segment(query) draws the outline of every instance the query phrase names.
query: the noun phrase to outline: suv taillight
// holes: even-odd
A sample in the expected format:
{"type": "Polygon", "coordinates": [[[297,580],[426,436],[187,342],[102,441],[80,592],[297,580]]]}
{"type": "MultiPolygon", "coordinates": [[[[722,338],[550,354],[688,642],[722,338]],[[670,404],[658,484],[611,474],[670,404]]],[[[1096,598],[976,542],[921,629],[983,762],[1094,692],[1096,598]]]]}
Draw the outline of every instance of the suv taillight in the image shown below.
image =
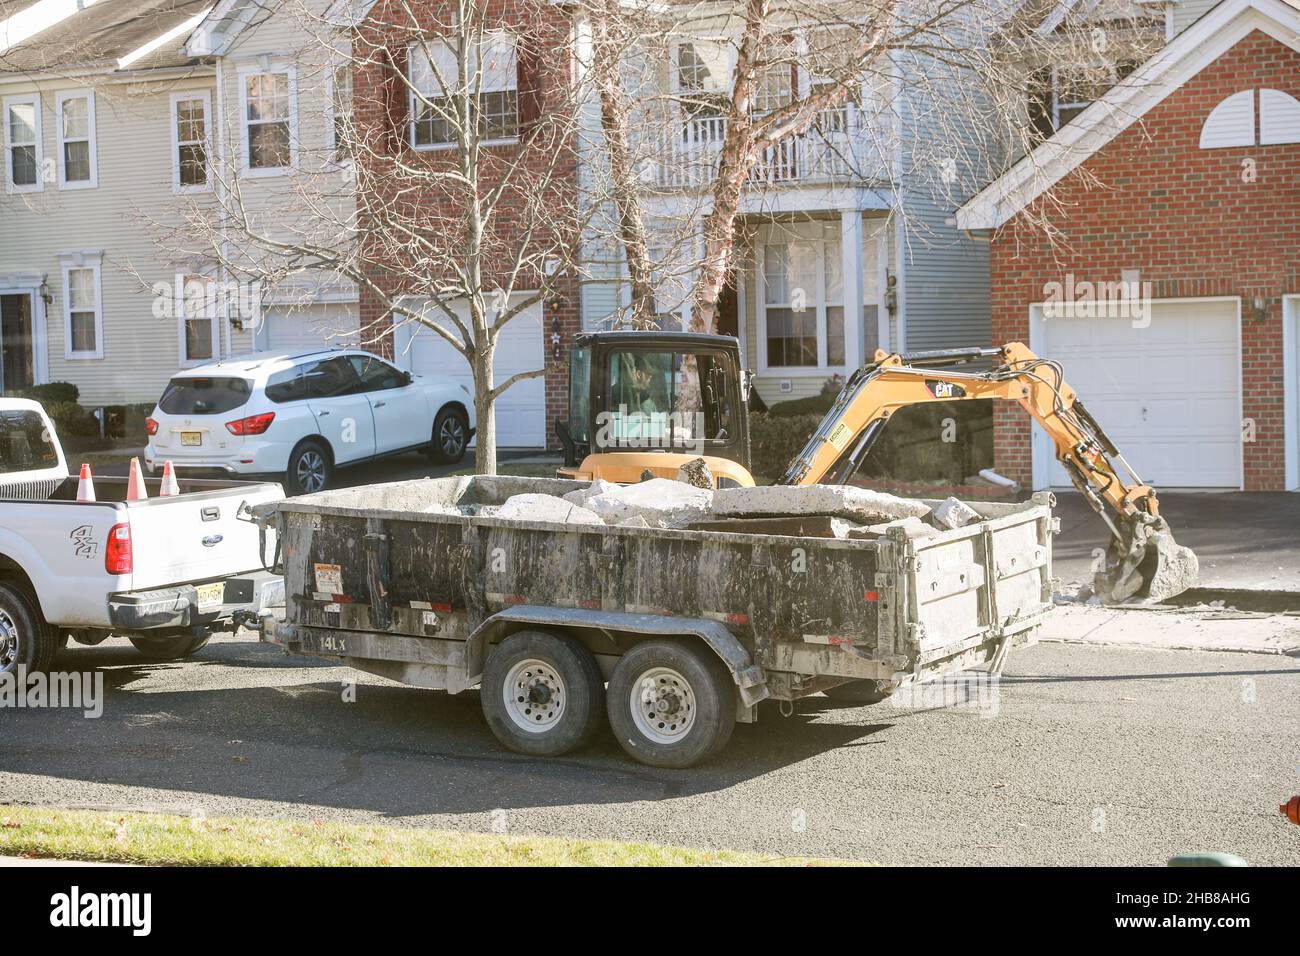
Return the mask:
{"type": "Polygon", "coordinates": [[[230,433],[237,436],[254,435],[260,435],[267,431],[275,416],[275,412],[269,412],[229,422],[225,426],[230,433]]]}
{"type": "Polygon", "coordinates": [[[131,532],[128,523],[120,523],[113,526],[109,532],[105,555],[105,567],[108,574],[128,574],[133,572],[133,554],[131,532]]]}
{"type": "Polygon", "coordinates": [[[151,417],[145,418],[145,429],[148,436],[152,436],[156,435],[159,427],[159,423],[151,417]]]}

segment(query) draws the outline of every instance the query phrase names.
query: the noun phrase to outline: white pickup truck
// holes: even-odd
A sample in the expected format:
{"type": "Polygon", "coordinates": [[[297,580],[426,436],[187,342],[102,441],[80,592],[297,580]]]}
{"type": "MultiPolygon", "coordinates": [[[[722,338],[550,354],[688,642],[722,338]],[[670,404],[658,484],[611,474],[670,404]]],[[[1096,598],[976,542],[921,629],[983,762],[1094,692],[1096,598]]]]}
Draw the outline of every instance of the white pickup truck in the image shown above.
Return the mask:
{"type": "Polygon", "coordinates": [[[234,627],[240,610],[253,612],[282,603],[282,579],[263,568],[258,525],[249,520],[248,509],[284,496],[278,483],[181,479],[179,496],[159,497],[160,480],[146,480],[149,499],[126,501],[127,478],[94,478],[96,502],[76,501],[79,478],[70,474],[53,426],[38,402],[8,398],[0,400],[0,673],[24,666],[30,671],[48,670],[55,653],[71,639],[92,646],[111,636],[128,637],[138,650],[152,659],[177,659],[197,652],[215,631],[234,627]]]}

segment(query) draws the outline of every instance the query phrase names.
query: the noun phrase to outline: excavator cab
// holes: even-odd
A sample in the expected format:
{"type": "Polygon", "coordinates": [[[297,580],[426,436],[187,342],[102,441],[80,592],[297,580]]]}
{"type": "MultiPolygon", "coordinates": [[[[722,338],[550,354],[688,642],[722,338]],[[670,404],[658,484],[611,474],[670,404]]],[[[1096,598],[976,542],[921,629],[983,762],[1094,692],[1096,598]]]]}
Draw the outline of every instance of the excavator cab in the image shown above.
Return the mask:
{"type": "Polygon", "coordinates": [[[614,481],[639,481],[647,471],[658,477],[676,477],[683,456],[703,458],[719,484],[751,485],[748,407],[749,373],[741,368],[738,340],[734,337],[681,332],[605,331],[579,334],[570,351],[568,419],[557,419],[554,425],[566,459],[559,476],[586,479],[598,476],[589,457],[599,455],[599,476],[614,481]]]}

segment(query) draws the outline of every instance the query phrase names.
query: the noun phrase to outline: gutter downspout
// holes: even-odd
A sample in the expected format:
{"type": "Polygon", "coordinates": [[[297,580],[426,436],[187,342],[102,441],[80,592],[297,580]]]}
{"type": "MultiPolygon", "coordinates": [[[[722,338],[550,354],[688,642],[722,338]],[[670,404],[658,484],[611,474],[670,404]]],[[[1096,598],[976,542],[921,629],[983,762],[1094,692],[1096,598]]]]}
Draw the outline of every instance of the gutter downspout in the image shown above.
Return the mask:
{"type": "Polygon", "coordinates": [[[221,239],[220,287],[227,292],[222,296],[223,334],[220,340],[226,343],[225,357],[234,355],[233,332],[230,313],[229,276],[227,265],[229,258],[229,248],[227,204],[228,198],[224,178],[229,168],[228,159],[228,147],[225,128],[226,113],[224,105],[224,57],[216,56],[216,88],[215,111],[217,119],[218,155],[220,173],[217,178],[216,187],[219,206],[219,228],[221,239]]]}

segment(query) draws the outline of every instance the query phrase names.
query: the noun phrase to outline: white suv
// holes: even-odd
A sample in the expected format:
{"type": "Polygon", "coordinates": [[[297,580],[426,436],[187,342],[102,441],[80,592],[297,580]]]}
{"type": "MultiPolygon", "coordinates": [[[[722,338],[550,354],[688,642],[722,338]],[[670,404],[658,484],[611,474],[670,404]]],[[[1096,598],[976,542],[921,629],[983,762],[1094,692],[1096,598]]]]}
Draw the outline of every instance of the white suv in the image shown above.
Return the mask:
{"type": "Polygon", "coordinates": [[[145,452],[146,466],[154,472],[170,459],[178,472],[216,469],[240,475],[263,474],[283,475],[289,493],[310,493],[328,488],[335,468],[412,450],[424,450],[440,465],[459,462],[475,429],[473,402],[464,386],[440,376],[413,376],[370,353],[352,348],[277,354],[262,354],[233,358],[178,372],[170,381],[146,424],[149,440],[145,452]]]}

